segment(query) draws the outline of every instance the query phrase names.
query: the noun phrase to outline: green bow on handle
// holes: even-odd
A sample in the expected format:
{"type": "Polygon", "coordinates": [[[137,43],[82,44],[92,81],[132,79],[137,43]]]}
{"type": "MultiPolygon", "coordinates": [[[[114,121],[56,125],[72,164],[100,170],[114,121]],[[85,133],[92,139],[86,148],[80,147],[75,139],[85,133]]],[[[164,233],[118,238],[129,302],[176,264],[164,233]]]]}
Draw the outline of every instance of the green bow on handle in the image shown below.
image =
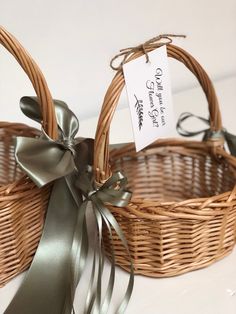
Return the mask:
{"type": "MultiPolygon", "coordinates": [[[[86,302],[86,307],[84,313],[103,314],[107,313],[111,298],[114,284],[115,274],[115,259],[113,245],[112,227],[114,229],[126,249],[130,262],[130,276],[128,286],[124,298],[115,313],[118,314],[124,313],[132,293],[134,281],[134,274],[133,267],[127,241],[117,221],[105,205],[107,203],[114,205],[112,206],[122,207],[127,205],[127,201],[131,199],[131,193],[124,190],[128,180],[119,172],[115,173],[99,188],[94,183],[92,172],[88,170],[88,173],[82,172],[76,181],[76,185],[79,190],[81,190],[85,198],[80,210],[84,212],[87,206],[88,201],[92,202],[93,211],[96,218],[98,231],[97,246],[96,244],[97,252],[97,257],[96,255],[96,251],[94,252],[92,274],[89,286],[90,286],[86,302]],[[102,304],[101,299],[101,283],[104,261],[102,251],[102,224],[103,222],[108,229],[112,248],[111,255],[112,255],[111,268],[107,291],[102,304]],[[98,269],[97,280],[95,280],[95,273],[96,259],[98,259],[98,269]]],[[[79,226],[75,230],[80,230],[79,226]]],[[[81,221],[79,225],[83,225],[81,221]]]]}
{"type": "MultiPolygon", "coordinates": [[[[107,313],[112,296],[115,274],[115,260],[113,250],[111,268],[107,291],[105,295],[103,303],[101,302],[102,288],[103,255],[102,248],[102,233],[103,223],[108,228],[112,244],[112,227],[118,235],[126,249],[129,257],[130,255],[127,243],[124,235],[116,220],[104,204],[108,203],[118,206],[125,206],[129,201],[132,195],[125,190],[126,179],[119,173],[114,174],[103,186],[97,188],[93,180],[91,165],[93,158],[93,139],[74,139],[79,127],[77,118],[64,102],[54,100],[59,132],[59,140],[53,140],[43,132],[40,138],[17,137],[16,142],[16,159],[19,165],[36,184],[40,187],[53,182],[43,233],[36,253],[30,268],[21,286],[4,314],[13,314],[17,313],[26,314],[70,314],[73,310],[73,302],[75,291],[85,267],[89,245],[86,216],[87,202],[92,202],[98,233],[97,240],[98,244],[95,248],[91,278],[84,313],[103,314],[107,313]]],[[[21,108],[25,115],[34,120],[40,122],[41,118],[40,109],[36,98],[30,97],[24,97],[21,101],[21,108]]],[[[124,313],[129,301],[133,287],[133,267],[131,261],[129,284],[123,300],[115,313],[124,313]]]]}
{"type": "Polygon", "coordinates": [[[222,130],[213,132],[209,127],[210,125],[210,120],[188,112],[185,112],[180,115],[176,127],[178,133],[183,136],[188,137],[196,136],[197,135],[204,134],[203,138],[203,142],[210,138],[224,138],[228,146],[230,153],[234,156],[236,156],[236,136],[230,133],[225,129],[223,128],[222,130]],[[195,118],[201,121],[207,125],[208,125],[208,127],[204,129],[197,131],[189,131],[184,129],[182,125],[183,122],[189,119],[190,118],[195,118]]]}

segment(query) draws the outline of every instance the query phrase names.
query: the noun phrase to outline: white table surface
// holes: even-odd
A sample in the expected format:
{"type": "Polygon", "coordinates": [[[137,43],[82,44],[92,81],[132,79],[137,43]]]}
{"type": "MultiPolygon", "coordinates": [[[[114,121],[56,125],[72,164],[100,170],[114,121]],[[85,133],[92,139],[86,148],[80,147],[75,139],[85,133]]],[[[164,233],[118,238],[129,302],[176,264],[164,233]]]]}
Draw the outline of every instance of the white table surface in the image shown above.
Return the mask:
{"type": "MultiPolygon", "coordinates": [[[[127,310],[127,314],[188,314],[236,314],[236,250],[234,250],[231,255],[216,263],[204,269],[193,272],[173,278],[157,279],[147,278],[139,275],[135,279],[135,285],[132,298],[127,310]]],[[[236,77],[231,77],[215,83],[215,84],[223,112],[223,117],[224,125],[232,132],[236,134],[236,77]]],[[[177,115],[183,111],[193,111],[198,114],[206,114],[207,105],[199,88],[195,88],[184,92],[179,93],[173,96],[177,115]]],[[[118,112],[114,121],[113,132],[111,138],[113,143],[128,141],[132,140],[132,134],[128,109],[123,109],[118,112]],[[128,127],[119,129],[120,120],[122,124],[128,127]]],[[[14,279],[4,287],[0,289],[0,314],[2,314],[22,281],[24,274],[21,274],[14,279]]],[[[115,308],[123,294],[128,280],[128,274],[119,268],[117,268],[117,277],[114,297],[112,302],[111,311],[115,308]]],[[[75,302],[76,313],[80,313],[81,300],[85,294],[85,289],[89,276],[89,270],[87,270],[76,293],[75,302]]],[[[95,129],[97,118],[86,120],[81,122],[81,135],[88,136],[93,136],[95,129]]]]}

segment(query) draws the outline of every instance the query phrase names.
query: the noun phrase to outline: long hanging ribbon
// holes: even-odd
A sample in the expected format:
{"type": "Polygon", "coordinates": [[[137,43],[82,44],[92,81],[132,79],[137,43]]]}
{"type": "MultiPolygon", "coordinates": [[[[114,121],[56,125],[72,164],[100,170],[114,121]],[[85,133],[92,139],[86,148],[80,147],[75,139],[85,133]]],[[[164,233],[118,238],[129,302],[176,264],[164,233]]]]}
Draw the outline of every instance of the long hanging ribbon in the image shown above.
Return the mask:
{"type": "Polygon", "coordinates": [[[185,112],[181,114],[179,118],[176,126],[177,132],[181,135],[186,137],[190,137],[195,136],[200,134],[204,134],[203,139],[205,141],[210,138],[224,138],[228,146],[230,153],[234,156],[236,156],[236,136],[230,133],[225,129],[223,128],[222,130],[218,131],[213,131],[209,128],[210,124],[210,120],[197,115],[193,114],[189,112],[185,112]],[[189,130],[184,129],[182,125],[184,121],[185,121],[191,118],[195,118],[201,121],[207,125],[209,127],[196,131],[187,131],[189,130]]]}
{"type": "MultiPolygon", "coordinates": [[[[97,218],[97,222],[99,234],[98,241],[98,255],[99,259],[98,276],[97,284],[95,288],[96,294],[87,298],[87,305],[85,313],[90,313],[90,309],[92,309],[91,313],[98,313],[100,314],[107,313],[112,293],[114,282],[115,268],[115,260],[113,247],[112,228],[114,229],[126,250],[130,263],[130,276],[128,286],[123,300],[116,311],[117,314],[124,313],[130,299],[134,282],[134,278],[133,267],[127,241],[118,223],[114,217],[110,212],[105,205],[106,202],[118,207],[124,207],[128,199],[130,199],[130,192],[124,190],[128,180],[119,172],[113,174],[104,184],[104,185],[97,189],[94,185],[94,181],[92,178],[92,174],[90,171],[90,176],[88,176],[83,173],[78,179],[76,185],[82,192],[85,197],[84,207],[89,200],[92,202],[94,214],[97,218]],[[101,259],[102,255],[101,241],[102,237],[102,226],[101,224],[102,220],[107,227],[109,232],[111,242],[112,254],[112,263],[110,277],[107,292],[104,299],[103,304],[101,304],[101,291],[102,261],[101,259]],[[117,183],[119,187],[117,190],[117,183]]],[[[93,266],[94,265],[96,256],[94,256],[93,266]]],[[[95,281],[92,275],[91,282],[95,281]]]]}
{"type": "MultiPolygon", "coordinates": [[[[124,313],[132,293],[134,279],[132,262],[125,237],[115,218],[107,208],[105,202],[117,206],[125,206],[129,201],[132,195],[125,190],[126,179],[119,173],[114,174],[104,185],[98,188],[94,184],[91,167],[93,156],[93,140],[89,139],[83,140],[75,140],[79,125],[78,120],[66,104],[60,101],[55,101],[55,107],[60,137],[56,142],[43,133],[40,138],[33,138],[17,137],[16,142],[16,159],[20,166],[35,183],[40,187],[53,182],[43,233],[36,253],[31,266],[21,286],[4,314],[69,314],[73,311],[73,302],[75,291],[85,267],[89,244],[88,239],[86,216],[87,203],[91,200],[98,230],[98,252],[94,253],[93,265],[86,305],[84,313],[101,314],[107,313],[112,296],[115,274],[115,259],[113,249],[111,268],[107,291],[103,303],[101,302],[102,294],[102,272],[103,268],[102,235],[103,223],[107,226],[112,244],[112,228],[116,232],[125,247],[130,258],[130,278],[124,298],[116,312],[118,314],[124,313]]],[[[24,97],[21,101],[21,109],[27,116],[36,121],[41,121],[41,116],[37,99],[32,97],[24,97]]]]}

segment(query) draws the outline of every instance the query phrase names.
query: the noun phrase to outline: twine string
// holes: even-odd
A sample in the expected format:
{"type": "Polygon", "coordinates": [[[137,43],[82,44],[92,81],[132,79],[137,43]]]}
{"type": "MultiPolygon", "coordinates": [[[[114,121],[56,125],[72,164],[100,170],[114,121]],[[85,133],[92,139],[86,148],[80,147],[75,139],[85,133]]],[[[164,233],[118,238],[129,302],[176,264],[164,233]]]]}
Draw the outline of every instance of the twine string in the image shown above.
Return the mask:
{"type": "Polygon", "coordinates": [[[110,62],[110,66],[113,70],[120,71],[121,71],[123,66],[128,60],[131,55],[137,52],[142,51],[146,58],[146,63],[150,62],[148,52],[151,48],[152,51],[153,49],[161,47],[161,46],[171,44],[174,38],[178,37],[179,38],[185,38],[186,36],[187,35],[167,34],[163,34],[152,38],[142,44],[136,46],[125,48],[120,50],[120,52],[113,57],[110,62]],[[119,62],[117,66],[113,63],[118,59],[122,58],[120,64],[119,62]]]}

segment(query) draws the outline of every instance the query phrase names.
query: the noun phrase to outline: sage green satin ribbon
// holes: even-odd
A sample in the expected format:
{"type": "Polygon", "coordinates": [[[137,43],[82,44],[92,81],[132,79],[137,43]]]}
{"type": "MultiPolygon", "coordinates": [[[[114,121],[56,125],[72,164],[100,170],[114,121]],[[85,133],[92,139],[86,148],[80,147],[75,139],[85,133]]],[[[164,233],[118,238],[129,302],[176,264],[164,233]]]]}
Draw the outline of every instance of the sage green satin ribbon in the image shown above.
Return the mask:
{"type": "Polygon", "coordinates": [[[224,128],[222,130],[218,131],[213,131],[209,128],[210,124],[210,120],[194,114],[187,112],[185,112],[181,114],[179,118],[176,126],[177,132],[181,135],[186,137],[190,137],[195,136],[200,134],[204,134],[203,138],[203,142],[210,138],[224,138],[228,146],[230,153],[234,156],[236,156],[236,136],[230,133],[224,128]],[[183,128],[182,123],[190,118],[195,118],[201,121],[207,125],[208,126],[207,128],[196,131],[189,131],[183,128]]]}
{"type": "MultiPolygon", "coordinates": [[[[123,300],[117,309],[115,313],[119,314],[124,313],[132,293],[134,281],[134,277],[133,266],[127,242],[122,230],[114,217],[105,205],[107,203],[114,205],[112,206],[122,207],[127,205],[127,200],[129,200],[131,196],[130,192],[124,190],[127,182],[127,179],[119,172],[113,174],[101,187],[97,188],[94,183],[92,172],[89,171],[88,174],[82,173],[78,178],[76,182],[77,188],[82,191],[85,199],[82,205],[83,211],[87,206],[87,202],[90,201],[92,202],[93,211],[95,216],[98,230],[98,236],[96,248],[98,252],[94,254],[92,272],[89,291],[86,302],[86,307],[84,313],[103,314],[107,313],[111,298],[114,284],[115,274],[115,258],[114,254],[112,228],[113,228],[119,237],[127,252],[127,256],[130,261],[130,276],[128,286],[123,300]],[[102,285],[101,278],[102,280],[103,264],[102,241],[102,222],[107,228],[109,233],[111,246],[111,267],[109,281],[107,290],[103,302],[101,300],[102,285]],[[96,259],[98,260],[97,278],[96,280],[95,273],[96,259]]],[[[81,230],[78,227],[77,230],[81,230]]]]}
{"type": "MultiPolygon", "coordinates": [[[[105,206],[107,202],[116,206],[124,206],[129,202],[131,194],[125,190],[126,179],[119,173],[114,174],[104,185],[98,188],[94,184],[91,167],[93,156],[93,140],[89,139],[83,140],[74,139],[79,127],[78,120],[66,104],[60,101],[54,101],[60,137],[56,142],[50,138],[43,132],[41,138],[33,138],[17,137],[16,142],[16,159],[20,166],[35,183],[40,187],[54,181],[49,203],[43,233],[36,253],[30,268],[21,286],[5,312],[7,314],[69,314],[73,310],[73,302],[75,291],[85,267],[89,245],[88,238],[86,216],[87,205],[90,200],[93,205],[93,210],[96,220],[98,232],[98,244],[94,253],[93,266],[85,309],[82,313],[107,313],[112,296],[115,274],[115,258],[112,244],[112,259],[110,275],[107,291],[103,303],[101,303],[102,289],[103,254],[102,249],[102,222],[107,226],[112,243],[112,228],[115,230],[126,249],[131,261],[128,246],[124,235],[115,218],[105,206]]],[[[37,98],[25,97],[21,101],[21,109],[27,116],[36,121],[42,121],[37,98]]],[[[133,266],[131,262],[129,283],[124,298],[116,312],[120,314],[124,313],[132,293],[133,285],[133,266]]]]}

